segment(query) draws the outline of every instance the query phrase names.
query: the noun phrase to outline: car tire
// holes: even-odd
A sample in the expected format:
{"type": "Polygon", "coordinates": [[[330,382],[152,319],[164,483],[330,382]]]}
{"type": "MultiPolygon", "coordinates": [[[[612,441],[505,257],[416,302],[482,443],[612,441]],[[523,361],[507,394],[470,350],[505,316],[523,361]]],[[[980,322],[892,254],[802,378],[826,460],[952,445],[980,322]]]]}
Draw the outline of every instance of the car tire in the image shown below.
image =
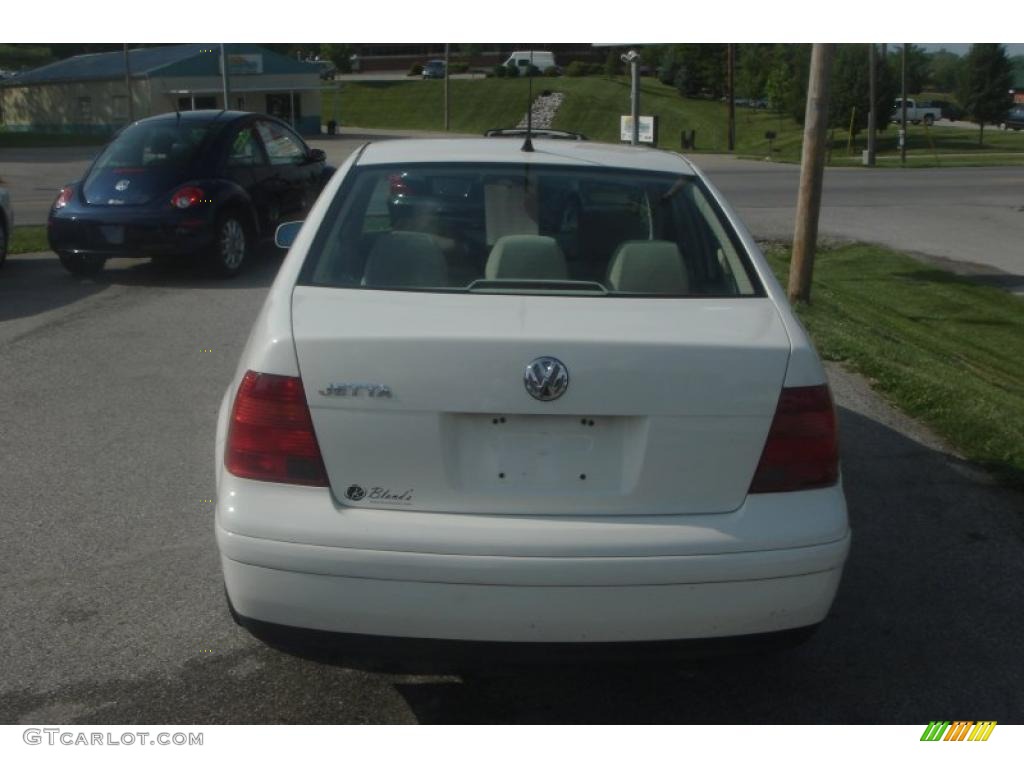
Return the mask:
{"type": "Polygon", "coordinates": [[[0,267],[2,267],[7,257],[9,243],[7,229],[5,224],[2,220],[2,216],[0,216],[0,267]]]}
{"type": "Polygon", "coordinates": [[[246,221],[238,212],[228,211],[217,218],[214,241],[208,256],[208,263],[215,275],[226,278],[235,276],[240,272],[249,256],[253,239],[251,230],[246,221]]]}
{"type": "Polygon", "coordinates": [[[103,268],[105,264],[106,258],[102,256],[93,254],[79,254],[64,252],[58,252],[58,256],[62,265],[67,271],[76,276],[91,276],[100,272],[103,268]]]}

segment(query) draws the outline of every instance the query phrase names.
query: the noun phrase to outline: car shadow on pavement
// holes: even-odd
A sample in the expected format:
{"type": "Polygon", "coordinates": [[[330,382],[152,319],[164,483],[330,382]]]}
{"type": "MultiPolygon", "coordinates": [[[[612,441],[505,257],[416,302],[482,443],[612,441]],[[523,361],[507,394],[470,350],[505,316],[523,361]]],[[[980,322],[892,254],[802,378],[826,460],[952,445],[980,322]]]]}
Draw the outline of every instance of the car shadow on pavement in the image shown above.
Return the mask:
{"type": "Polygon", "coordinates": [[[116,259],[109,261],[101,272],[91,277],[77,277],[67,273],[54,253],[10,255],[0,271],[0,322],[38,314],[73,304],[105,290],[113,285],[148,287],[222,290],[229,289],[269,287],[276,275],[285,253],[270,243],[261,246],[238,276],[230,279],[220,279],[209,274],[193,259],[158,261],[147,259],[116,259]]]}

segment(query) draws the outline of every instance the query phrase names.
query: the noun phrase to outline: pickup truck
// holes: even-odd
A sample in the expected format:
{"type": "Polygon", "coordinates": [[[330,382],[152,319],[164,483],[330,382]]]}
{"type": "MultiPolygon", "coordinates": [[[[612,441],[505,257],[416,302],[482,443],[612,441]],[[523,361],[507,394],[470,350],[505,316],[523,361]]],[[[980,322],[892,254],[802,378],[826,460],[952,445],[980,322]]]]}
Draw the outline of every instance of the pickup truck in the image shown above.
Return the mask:
{"type": "MultiPolygon", "coordinates": [[[[930,126],[932,123],[941,118],[941,107],[933,105],[929,102],[918,102],[913,99],[907,99],[907,120],[915,124],[923,123],[930,126]]],[[[894,105],[891,117],[891,122],[901,122],[902,118],[902,99],[896,99],[894,105]]]]}

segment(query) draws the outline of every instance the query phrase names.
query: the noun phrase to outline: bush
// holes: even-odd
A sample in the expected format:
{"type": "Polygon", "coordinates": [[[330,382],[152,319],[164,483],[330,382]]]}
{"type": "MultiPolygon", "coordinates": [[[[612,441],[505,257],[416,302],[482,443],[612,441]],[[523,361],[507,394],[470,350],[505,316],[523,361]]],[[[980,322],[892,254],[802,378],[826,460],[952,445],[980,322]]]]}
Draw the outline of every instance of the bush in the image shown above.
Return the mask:
{"type": "Polygon", "coordinates": [[[498,78],[505,78],[508,74],[505,66],[500,64],[494,66],[491,75],[498,78]]]}
{"type": "Polygon", "coordinates": [[[409,76],[418,76],[422,75],[423,69],[423,65],[418,63],[412,65],[409,70],[408,73],[409,76]]]}
{"type": "Polygon", "coordinates": [[[568,64],[565,69],[566,76],[571,77],[581,77],[587,75],[589,72],[589,65],[584,62],[576,60],[568,64]]]}
{"type": "Polygon", "coordinates": [[[454,61],[449,63],[449,74],[462,74],[468,72],[470,68],[469,63],[464,61],[454,61]]]}
{"type": "Polygon", "coordinates": [[[520,73],[518,67],[514,64],[506,66],[507,76],[513,78],[518,77],[520,73]]]}
{"type": "Polygon", "coordinates": [[[544,77],[555,77],[559,76],[559,72],[558,67],[553,66],[546,68],[543,72],[544,77]]]}
{"type": "Polygon", "coordinates": [[[621,61],[618,55],[613,48],[607,55],[604,67],[604,73],[609,79],[621,73],[621,61]]]}

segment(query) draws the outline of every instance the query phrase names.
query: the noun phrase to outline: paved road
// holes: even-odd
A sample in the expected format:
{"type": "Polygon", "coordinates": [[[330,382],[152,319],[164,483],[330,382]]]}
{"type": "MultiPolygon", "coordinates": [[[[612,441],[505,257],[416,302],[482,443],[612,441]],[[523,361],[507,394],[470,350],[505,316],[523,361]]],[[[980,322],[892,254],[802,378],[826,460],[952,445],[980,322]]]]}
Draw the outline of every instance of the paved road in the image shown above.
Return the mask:
{"type": "Polygon", "coordinates": [[[214,414],[280,257],[270,252],[237,281],[223,283],[197,277],[187,268],[114,260],[95,281],[71,278],[48,256],[13,256],[0,274],[0,460],[0,670],[0,723],[427,722],[926,722],[937,717],[1021,721],[1024,691],[1020,685],[1020,639],[1024,634],[1024,496],[992,485],[935,440],[881,403],[858,378],[831,370],[840,409],[845,480],[854,530],[853,552],[832,615],[809,645],[776,659],[751,658],[694,664],[644,664],[503,672],[503,676],[408,676],[351,670],[331,659],[306,659],[267,648],[232,623],[225,609],[212,526],[214,414]]]}
{"type": "MultiPolygon", "coordinates": [[[[1005,168],[893,169],[829,169],[826,173],[821,224],[822,236],[845,240],[865,240],[936,258],[959,271],[988,274],[991,282],[1024,293],[1024,167],[1005,168]]],[[[757,238],[791,240],[799,172],[795,165],[739,160],[726,156],[697,155],[693,157],[730,199],[757,238]]],[[[7,180],[20,224],[43,223],[57,190],[63,183],[80,175],[96,149],[0,150],[0,174],[7,180]]],[[[312,142],[326,151],[330,161],[338,165],[363,141],[424,134],[413,132],[346,129],[337,137],[312,142]]]]}

